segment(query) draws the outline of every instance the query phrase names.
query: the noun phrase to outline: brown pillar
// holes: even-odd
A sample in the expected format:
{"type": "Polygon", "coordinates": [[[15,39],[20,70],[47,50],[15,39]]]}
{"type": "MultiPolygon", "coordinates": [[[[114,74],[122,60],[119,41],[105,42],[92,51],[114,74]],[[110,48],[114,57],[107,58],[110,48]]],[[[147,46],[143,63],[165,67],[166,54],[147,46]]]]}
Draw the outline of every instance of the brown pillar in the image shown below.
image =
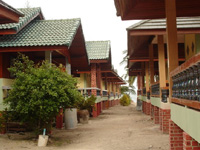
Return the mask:
{"type": "Polygon", "coordinates": [[[158,35],[157,40],[158,38],[158,48],[159,64],[159,75],[160,83],[160,87],[166,87],[166,72],[165,63],[165,59],[164,44],[163,35],[158,35]]]}
{"type": "Polygon", "coordinates": [[[144,62],[140,63],[142,64],[142,68],[141,77],[141,83],[142,89],[145,85],[144,86],[144,81],[145,67],[145,63],[144,62]]]}
{"type": "MultiPolygon", "coordinates": [[[[167,45],[168,63],[168,69],[169,73],[173,70],[178,66],[178,51],[177,34],[176,17],[176,0],[165,0],[165,7],[166,13],[167,35],[167,45]]],[[[172,79],[169,75],[169,97],[171,100],[172,90],[172,79]]]]}
{"type": "Polygon", "coordinates": [[[105,90],[108,90],[108,84],[107,77],[107,73],[105,73],[105,90]]]}
{"type": "Polygon", "coordinates": [[[102,80],[101,73],[101,69],[100,65],[98,65],[97,72],[97,86],[100,90],[101,88],[101,78],[102,80]]]}
{"type": "MultiPolygon", "coordinates": [[[[91,86],[92,88],[96,88],[97,87],[96,74],[97,73],[96,68],[96,64],[91,64],[91,86]]],[[[90,91],[92,92],[92,94],[96,96],[97,95],[97,91],[95,90],[90,91]]]]}
{"type": "Polygon", "coordinates": [[[141,88],[140,83],[141,77],[138,73],[137,78],[137,82],[138,90],[142,89],[141,88]]]}
{"type": "Polygon", "coordinates": [[[153,84],[154,82],[154,59],[153,61],[154,57],[153,46],[153,44],[150,44],[149,47],[149,62],[150,76],[150,83],[153,84]]]}
{"type": "Polygon", "coordinates": [[[146,91],[149,91],[149,63],[147,62],[145,62],[145,69],[146,83],[146,91]]]}

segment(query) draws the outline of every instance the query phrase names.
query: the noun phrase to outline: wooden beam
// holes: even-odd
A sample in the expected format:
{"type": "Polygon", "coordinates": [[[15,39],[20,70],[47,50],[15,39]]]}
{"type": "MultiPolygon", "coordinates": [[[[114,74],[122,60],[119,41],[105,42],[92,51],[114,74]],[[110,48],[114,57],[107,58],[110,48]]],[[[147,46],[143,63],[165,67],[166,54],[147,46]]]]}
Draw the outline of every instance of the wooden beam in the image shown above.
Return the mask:
{"type": "Polygon", "coordinates": [[[4,30],[0,30],[0,35],[5,35],[16,34],[17,32],[15,30],[11,29],[2,29],[4,30]]]}
{"type": "Polygon", "coordinates": [[[159,64],[159,74],[160,88],[165,87],[166,87],[166,69],[165,65],[166,65],[165,61],[165,57],[164,44],[164,40],[162,35],[160,35],[156,38],[158,38],[158,48],[159,64]]]}
{"type": "MultiPolygon", "coordinates": [[[[145,59],[141,58],[142,59],[129,59],[129,62],[149,62],[149,58],[145,59]]],[[[185,61],[185,58],[179,58],[178,61],[185,61]]],[[[157,61],[160,60],[156,58],[156,60],[154,57],[153,61],[157,61]]],[[[168,59],[165,59],[166,62],[168,59]]]]}
{"type": "MultiPolygon", "coordinates": [[[[167,45],[168,63],[168,71],[169,73],[177,67],[178,67],[178,51],[177,34],[176,16],[176,0],[165,0],[165,7],[166,13],[167,35],[167,45]]],[[[169,97],[171,102],[172,91],[172,87],[173,83],[172,84],[172,79],[169,75],[169,97]]]]}
{"type": "Polygon", "coordinates": [[[108,63],[108,60],[90,60],[90,63],[108,63]]]}
{"type": "Polygon", "coordinates": [[[92,72],[90,71],[79,71],[75,73],[80,74],[85,73],[89,74],[92,72]]]}
{"type": "MultiPolygon", "coordinates": [[[[157,35],[165,35],[167,34],[166,29],[149,29],[151,30],[147,29],[149,30],[145,29],[142,29],[138,30],[129,30],[129,36],[143,36],[141,35],[146,36],[150,35],[148,36],[157,35]]],[[[177,29],[177,33],[180,34],[190,34],[194,33],[195,34],[200,32],[200,29],[198,28],[184,28],[180,29],[181,28],[177,29]]]]}
{"type": "Polygon", "coordinates": [[[111,78],[109,79],[113,78],[111,79],[116,78],[118,79],[118,77],[110,77],[106,76],[108,77],[102,77],[103,79],[106,78],[108,79],[111,78]]]}
{"type": "Polygon", "coordinates": [[[153,84],[154,82],[154,63],[153,59],[154,55],[153,57],[154,53],[153,48],[153,44],[150,44],[149,47],[149,62],[150,76],[150,83],[153,84]]]}
{"type": "Polygon", "coordinates": [[[146,35],[144,36],[151,35],[165,35],[166,34],[166,30],[164,29],[149,29],[151,30],[147,29],[149,30],[143,29],[139,29],[141,30],[130,30],[130,36],[137,36],[146,35]]]}
{"type": "Polygon", "coordinates": [[[26,46],[22,47],[0,47],[0,52],[32,52],[36,51],[34,52],[41,51],[55,51],[68,58],[69,62],[71,63],[70,55],[67,47],[65,46],[26,46]]]}

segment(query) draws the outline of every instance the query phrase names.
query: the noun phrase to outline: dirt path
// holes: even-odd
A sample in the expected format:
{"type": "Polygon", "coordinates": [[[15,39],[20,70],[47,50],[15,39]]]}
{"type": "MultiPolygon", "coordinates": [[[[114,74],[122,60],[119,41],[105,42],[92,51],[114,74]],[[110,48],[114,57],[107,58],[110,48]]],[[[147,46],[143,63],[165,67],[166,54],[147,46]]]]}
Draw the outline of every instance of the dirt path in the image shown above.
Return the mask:
{"type": "Polygon", "coordinates": [[[117,106],[113,107],[108,110],[104,110],[102,114],[97,118],[93,119],[93,117],[89,122],[89,124],[79,124],[77,129],[71,130],[57,130],[53,131],[53,135],[50,143],[48,147],[42,148],[38,148],[36,145],[36,141],[30,140],[16,140],[15,136],[11,135],[11,140],[5,135],[0,135],[0,150],[27,150],[25,149],[34,150],[40,149],[45,150],[149,150],[169,150],[168,140],[169,136],[160,132],[159,126],[154,124],[150,119],[150,117],[145,115],[140,112],[136,111],[134,106],[132,105],[127,107],[117,106]]]}

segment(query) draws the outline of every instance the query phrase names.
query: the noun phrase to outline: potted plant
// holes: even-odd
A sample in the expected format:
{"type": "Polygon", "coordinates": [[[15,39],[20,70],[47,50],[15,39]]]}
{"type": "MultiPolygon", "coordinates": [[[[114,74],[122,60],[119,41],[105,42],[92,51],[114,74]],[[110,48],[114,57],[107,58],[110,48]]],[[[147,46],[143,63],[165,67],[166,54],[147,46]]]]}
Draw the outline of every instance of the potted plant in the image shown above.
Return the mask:
{"type": "Polygon", "coordinates": [[[89,117],[92,112],[93,107],[94,109],[96,99],[98,99],[93,95],[91,95],[91,96],[84,99],[83,97],[79,102],[78,100],[77,106],[78,110],[77,114],[78,122],[81,123],[88,123],[89,117]]]}

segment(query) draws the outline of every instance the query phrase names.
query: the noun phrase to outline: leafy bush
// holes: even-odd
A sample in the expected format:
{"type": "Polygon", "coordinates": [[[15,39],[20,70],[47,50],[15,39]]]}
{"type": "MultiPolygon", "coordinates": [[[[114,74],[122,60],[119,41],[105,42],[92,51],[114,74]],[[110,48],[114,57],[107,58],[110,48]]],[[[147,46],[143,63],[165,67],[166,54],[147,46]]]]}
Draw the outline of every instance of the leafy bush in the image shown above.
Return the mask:
{"type": "Polygon", "coordinates": [[[43,128],[48,127],[51,122],[55,116],[59,113],[59,108],[71,108],[75,106],[75,103],[81,99],[82,95],[78,91],[76,88],[77,80],[66,72],[60,71],[63,70],[62,66],[58,67],[54,65],[47,62],[43,62],[42,64],[38,64],[34,67],[34,62],[32,61],[26,56],[19,54],[17,58],[14,60],[14,64],[9,70],[12,75],[16,77],[13,84],[8,97],[5,101],[5,104],[9,104],[9,110],[16,114],[20,121],[28,123],[33,126],[34,129],[40,130],[43,128]]]}
{"type": "Polygon", "coordinates": [[[125,94],[121,97],[123,98],[120,98],[120,104],[123,106],[127,106],[131,104],[131,100],[129,95],[125,94]]]}

